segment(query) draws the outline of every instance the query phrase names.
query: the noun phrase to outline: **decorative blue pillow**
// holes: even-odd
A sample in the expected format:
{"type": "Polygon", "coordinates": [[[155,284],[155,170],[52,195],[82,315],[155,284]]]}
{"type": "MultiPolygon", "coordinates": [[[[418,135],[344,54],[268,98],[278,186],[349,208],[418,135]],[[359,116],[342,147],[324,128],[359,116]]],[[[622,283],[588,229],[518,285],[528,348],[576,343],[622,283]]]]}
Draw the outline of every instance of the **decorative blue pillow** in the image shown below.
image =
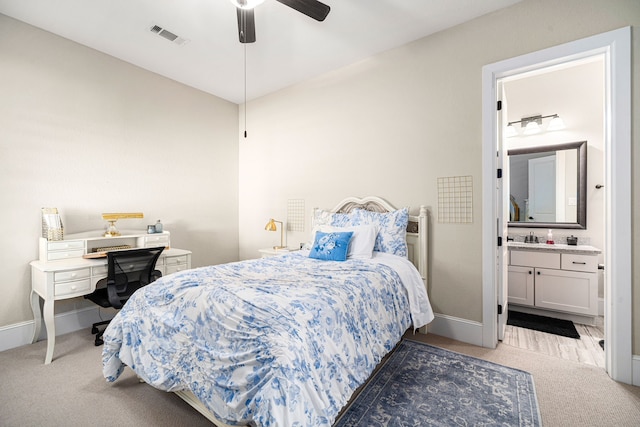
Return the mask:
{"type": "Polygon", "coordinates": [[[328,232],[328,233],[317,231],[314,240],[309,256],[311,258],[322,260],[339,261],[346,261],[349,244],[354,232],[328,232]]]}

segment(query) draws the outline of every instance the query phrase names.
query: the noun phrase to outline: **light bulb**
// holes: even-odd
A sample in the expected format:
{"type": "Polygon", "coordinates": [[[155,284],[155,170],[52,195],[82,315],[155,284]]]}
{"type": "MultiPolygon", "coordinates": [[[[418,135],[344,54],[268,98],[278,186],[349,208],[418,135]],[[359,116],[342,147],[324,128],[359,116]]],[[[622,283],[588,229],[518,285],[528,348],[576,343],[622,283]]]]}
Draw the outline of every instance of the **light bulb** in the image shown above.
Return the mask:
{"type": "Polygon", "coordinates": [[[505,137],[512,137],[517,136],[518,133],[515,127],[511,124],[509,124],[506,128],[505,133],[505,137]]]}
{"type": "Polygon", "coordinates": [[[558,116],[556,116],[552,118],[547,127],[547,131],[552,131],[564,129],[565,127],[563,120],[558,116]]]}
{"type": "Polygon", "coordinates": [[[231,3],[238,8],[243,9],[252,9],[265,1],[263,0],[230,0],[231,3]]]}
{"type": "Polygon", "coordinates": [[[524,135],[528,135],[535,134],[540,132],[540,127],[537,122],[533,121],[532,121],[528,123],[527,124],[524,131],[524,135]]]}

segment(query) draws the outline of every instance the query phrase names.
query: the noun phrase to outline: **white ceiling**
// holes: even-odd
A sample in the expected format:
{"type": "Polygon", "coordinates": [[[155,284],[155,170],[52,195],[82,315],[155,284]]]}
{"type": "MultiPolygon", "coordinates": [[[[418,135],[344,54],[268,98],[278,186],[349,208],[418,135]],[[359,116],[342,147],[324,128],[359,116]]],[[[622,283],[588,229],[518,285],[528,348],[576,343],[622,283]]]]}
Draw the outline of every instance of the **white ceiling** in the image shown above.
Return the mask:
{"type": "Polygon", "coordinates": [[[238,104],[243,103],[245,98],[244,68],[245,46],[247,63],[246,98],[250,100],[347,65],[376,54],[513,4],[522,0],[324,0],[332,9],[324,22],[317,22],[274,0],[267,0],[255,9],[257,43],[242,45],[238,40],[235,6],[225,0],[0,0],[1,13],[110,55],[145,69],[238,104]],[[158,25],[186,40],[181,46],[149,31],[153,25],[158,25]]]}

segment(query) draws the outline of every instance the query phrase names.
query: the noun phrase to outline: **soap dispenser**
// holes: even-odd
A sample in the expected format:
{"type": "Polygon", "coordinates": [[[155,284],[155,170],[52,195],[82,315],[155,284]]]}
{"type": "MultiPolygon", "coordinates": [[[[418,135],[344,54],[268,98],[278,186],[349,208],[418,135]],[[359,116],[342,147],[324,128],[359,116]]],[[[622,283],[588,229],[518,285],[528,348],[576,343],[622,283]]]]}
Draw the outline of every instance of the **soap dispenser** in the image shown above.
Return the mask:
{"type": "Polygon", "coordinates": [[[552,230],[550,229],[549,228],[547,236],[547,240],[546,243],[549,244],[554,244],[552,230]]]}

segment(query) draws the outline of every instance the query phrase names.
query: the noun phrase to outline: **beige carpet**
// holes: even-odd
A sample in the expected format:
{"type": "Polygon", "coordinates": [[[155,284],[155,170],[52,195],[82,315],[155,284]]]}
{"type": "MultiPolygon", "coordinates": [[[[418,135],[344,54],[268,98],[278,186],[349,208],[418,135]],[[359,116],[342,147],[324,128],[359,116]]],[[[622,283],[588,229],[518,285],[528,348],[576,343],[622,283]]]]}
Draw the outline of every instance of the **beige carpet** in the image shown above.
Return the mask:
{"type": "Polygon", "coordinates": [[[101,373],[101,347],[94,347],[93,338],[89,329],[57,337],[53,362],[49,365],[43,365],[46,348],[46,341],[18,348],[0,352],[0,426],[119,426],[211,426],[209,422],[174,394],[160,391],[140,382],[129,368],[115,383],[107,384],[101,373]]]}
{"type": "Polygon", "coordinates": [[[406,334],[406,339],[414,339],[447,349],[529,372],[533,375],[543,425],[547,427],[592,426],[604,427],[609,426],[640,426],[640,388],[615,382],[609,378],[604,370],[595,366],[566,360],[502,344],[495,351],[462,343],[434,335],[406,334]]]}
{"type": "MultiPolygon", "coordinates": [[[[139,382],[129,369],[113,384],[106,383],[101,374],[100,347],[95,347],[90,332],[84,330],[58,337],[52,365],[43,365],[46,346],[45,341],[0,353],[0,426],[188,426],[211,425],[204,418],[175,395],[163,392],[139,382]]],[[[457,342],[433,335],[407,334],[407,338],[415,339],[448,349],[527,371],[533,374],[543,423],[547,426],[640,426],[640,388],[615,383],[600,368],[559,359],[504,345],[493,351],[457,342]]]]}

